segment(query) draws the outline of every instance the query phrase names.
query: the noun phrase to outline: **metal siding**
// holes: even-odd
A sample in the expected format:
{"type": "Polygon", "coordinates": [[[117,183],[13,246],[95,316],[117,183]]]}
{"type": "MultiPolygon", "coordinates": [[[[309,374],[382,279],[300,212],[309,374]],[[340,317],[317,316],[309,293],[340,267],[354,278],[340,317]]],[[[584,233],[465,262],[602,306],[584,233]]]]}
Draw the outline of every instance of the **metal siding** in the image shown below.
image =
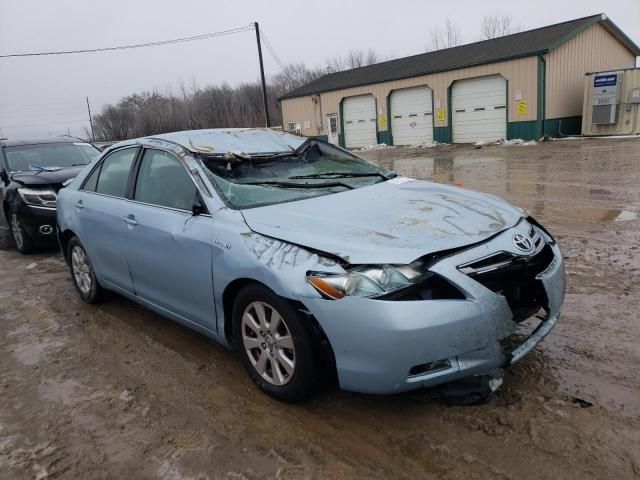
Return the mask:
{"type": "MultiPolygon", "coordinates": [[[[466,68],[428,75],[333,91],[320,94],[320,99],[322,110],[325,114],[339,111],[339,104],[343,98],[357,95],[372,94],[376,97],[378,108],[382,108],[385,115],[387,114],[387,97],[391,91],[416,86],[428,86],[433,89],[434,111],[434,124],[436,128],[449,126],[449,117],[447,93],[447,89],[455,80],[499,74],[508,80],[508,121],[512,122],[537,120],[537,57],[528,57],[498,63],[466,68]],[[517,106],[514,100],[514,94],[516,90],[520,90],[527,105],[527,113],[523,115],[517,115],[517,106]],[[436,104],[438,100],[445,111],[445,121],[438,121],[436,104]]],[[[282,100],[283,118],[284,126],[289,121],[302,121],[305,114],[311,116],[313,112],[312,96],[308,96],[282,100]]],[[[383,132],[387,127],[385,123],[379,123],[378,129],[383,132]]],[[[312,117],[312,130],[317,126],[312,117]]],[[[306,130],[302,132],[306,135],[310,135],[306,130]]]]}
{"type": "Polygon", "coordinates": [[[546,115],[546,119],[580,116],[582,112],[585,73],[612,69],[627,68],[635,66],[635,56],[604,28],[600,24],[596,24],[579,34],[548,54],[546,58],[547,75],[546,115]]]}
{"type": "Polygon", "coordinates": [[[433,121],[432,92],[430,88],[426,87],[416,87],[413,88],[397,90],[391,93],[390,98],[391,111],[389,113],[394,145],[414,145],[433,141],[433,121]]]}

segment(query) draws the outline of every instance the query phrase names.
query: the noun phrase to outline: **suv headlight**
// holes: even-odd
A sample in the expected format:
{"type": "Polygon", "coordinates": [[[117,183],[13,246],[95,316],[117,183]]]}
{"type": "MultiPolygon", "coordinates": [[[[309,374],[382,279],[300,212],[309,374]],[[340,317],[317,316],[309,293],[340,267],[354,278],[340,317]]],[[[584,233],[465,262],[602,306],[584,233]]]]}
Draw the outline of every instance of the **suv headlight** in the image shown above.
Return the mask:
{"type": "Polygon", "coordinates": [[[41,189],[19,188],[17,190],[21,198],[26,204],[54,208],[56,207],[57,199],[57,195],[55,191],[48,189],[41,189]]]}
{"type": "Polygon", "coordinates": [[[308,282],[325,297],[332,299],[340,299],[346,296],[373,297],[382,295],[410,285],[424,274],[424,265],[422,261],[416,261],[408,265],[379,265],[361,266],[354,268],[343,274],[338,274],[315,272],[309,272],[306,277],[308,282]]]}

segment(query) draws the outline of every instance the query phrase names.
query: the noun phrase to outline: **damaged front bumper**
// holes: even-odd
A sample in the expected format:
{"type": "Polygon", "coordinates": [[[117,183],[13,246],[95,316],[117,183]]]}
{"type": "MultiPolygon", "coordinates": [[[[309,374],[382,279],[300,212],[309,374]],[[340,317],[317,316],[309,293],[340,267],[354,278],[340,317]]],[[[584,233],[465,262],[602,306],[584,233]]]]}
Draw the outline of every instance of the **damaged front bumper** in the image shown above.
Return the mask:
{"type": "Polygon", "coordinates": [[[564,263],[558,246],[545,236],[546,243],[553,253],[550,263],[535,278],[544,289],[545,305],[541,305],[544,314],[537,319],[539,324],[515,345],[506,346],[505,341],[515,336],[519,326],[514,320],[514,315],[505,296],[495,292],[460,271],[458,266],[495,252],[506,251],[515,252],[512,240],[514,234],[526,232],[531,228],[526,221],[480,245],[439,261],[429,269],[448,279],[464,292],[466,300],[394,301],[349,297],[337,301],[306,297],[303,302],[322,327],[332,347],[340,386],[345,390],[379,394],[395,393],[432,386],[476,375],[482,375],[515,363],[532,350],[555,326],[564,300],[565,280],[564,263]]]}

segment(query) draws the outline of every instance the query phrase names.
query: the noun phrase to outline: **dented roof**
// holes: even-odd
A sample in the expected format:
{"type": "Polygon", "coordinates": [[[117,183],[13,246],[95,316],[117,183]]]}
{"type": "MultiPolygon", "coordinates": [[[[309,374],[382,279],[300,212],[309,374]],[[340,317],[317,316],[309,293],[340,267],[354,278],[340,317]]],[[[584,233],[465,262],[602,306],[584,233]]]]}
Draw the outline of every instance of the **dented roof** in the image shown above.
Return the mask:
{"type": "Polygon", "coordinates": [[[240,151],[250,154],[285,152],[295,149],[304,142],[307,138],[288,133],[264,128],[225,128],[223,129],[203,129],[160,134],[147,137],[140,140],[162,140],[177,144],[192,152],[215,154],[223,154],[227,152],[240,151]]]}

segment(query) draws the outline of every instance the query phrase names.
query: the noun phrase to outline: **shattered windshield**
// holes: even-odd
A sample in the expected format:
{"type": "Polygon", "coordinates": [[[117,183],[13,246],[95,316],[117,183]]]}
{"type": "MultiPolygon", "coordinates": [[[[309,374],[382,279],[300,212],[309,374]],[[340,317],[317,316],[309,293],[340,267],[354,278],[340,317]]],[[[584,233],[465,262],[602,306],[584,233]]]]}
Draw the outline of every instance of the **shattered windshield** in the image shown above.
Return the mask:
{"type": "Polygon", "coordinates": [[[54,169],[75,166],[85,165],[89,163],[100,155],[100,151],[88,143],[75,142],[77,143],[58,143],[25,145],[6,147],[5,152],[8,165],[10,171],[21,171],[54,169]]]}
{"type": "Polygon", "coordinates": [[[205,167],[205,171],[233,208],[241,209],[287,202],[345,191],[375,184],[392,178],[395,174],[383,170],[348,152],[318,141],[310,140],[294,151],[269,155],[252,156],[241,153],[228,153],[223,156],[202,156],[201,160],[205,167]]]}

